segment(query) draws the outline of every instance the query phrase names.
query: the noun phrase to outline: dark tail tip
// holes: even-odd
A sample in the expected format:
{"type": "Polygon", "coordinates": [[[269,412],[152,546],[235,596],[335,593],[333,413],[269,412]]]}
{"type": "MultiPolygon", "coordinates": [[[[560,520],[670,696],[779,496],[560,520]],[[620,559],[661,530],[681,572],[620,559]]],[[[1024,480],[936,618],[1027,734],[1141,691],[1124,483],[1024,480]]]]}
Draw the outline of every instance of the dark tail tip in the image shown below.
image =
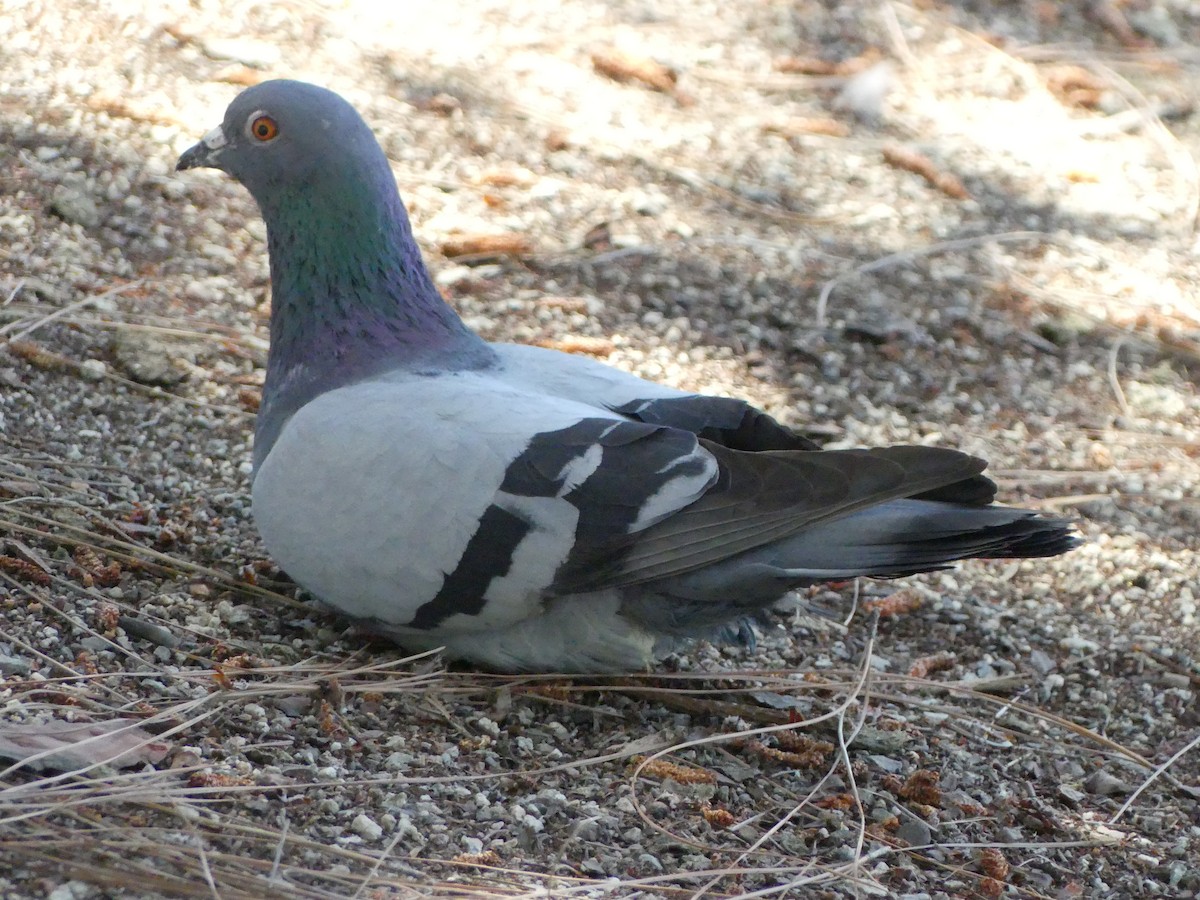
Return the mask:
{"type": "Polygon", "coordinates": [[[1076,531],[1072,522],[1064,519],[1032,516],[1001,526],[998,530],[1009,533],[1003,537],[1003,547],[995,554],[995,558],[1040,558],[1056,556],[1077,548],[1084,542],[1076,531]]]}

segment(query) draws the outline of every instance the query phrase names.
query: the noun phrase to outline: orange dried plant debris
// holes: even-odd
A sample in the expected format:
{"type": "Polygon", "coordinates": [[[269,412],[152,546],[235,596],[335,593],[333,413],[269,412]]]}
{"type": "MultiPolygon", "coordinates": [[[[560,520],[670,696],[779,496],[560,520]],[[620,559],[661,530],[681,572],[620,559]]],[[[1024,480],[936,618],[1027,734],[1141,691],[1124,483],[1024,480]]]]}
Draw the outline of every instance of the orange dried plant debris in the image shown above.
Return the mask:
{"type": "Polygon", "coordinates": [[[854,808],[855,802],[853,795],[846,793],[838,793],[815,801],[816,806],[823,809],[844,811],[854,808]]]}
{"type": "Polygon", "coordinates": [[[258,412],[261,406],[262,395],[261,390],[251,387],[241,387],[237,393],[237,399],[242,408],[250,412],[258,412]]]}
{"type": "Polygon", "coordinates": [[[232,64],[217,71],[209,76],[209,80],[237,85],[245,87],[249,87],[259,83],[270,77],[267,73],[254,69],[242,64],[232,64]]]}
{"type": "Polygon", "coordinates": [[[334,707],[328,700],[322,699],[319,704],[318,717],[319,728],[322,733],[326,735],[335,735],[342,734],[343,731],[338,723],[334,707]]]}
{"type": "Polygon", "coordinates": [[[828,753],[833,750],[833,745],[826,742],[812,741],[803,750],[790,750],[767,746],[758,740],[748,740],[742,745],[745,749],[776,762],[796,768],[814,769],[826,764],[828,753]]]}
{"type": "Polygon", "coordinates": [[[717,779],[714,773],[706,769],[674,763],[662,758],[657,758],[649,760],[643,756],[636,756],[631,759],[630,764],[635,770],[644,764],[639,774],[649,777],[665,779],[671,779],[681,784],[714,784],[717,779]]]}
{"type": "Polygon", "coordinates": [[[979,863],[981,871],[988,877],[1002,882],[1007,880],[1010,870],[1010,865],[1000,849],[993,847],[986,847],[979,852],[979,863]]]}
{"type": "Polygon", "coordinates": [[[81,650],[77,655],[74,661],[75,666],[80,673],[86,675],[95,675],[99,670],[94,657],[88,650],[81,650]]]}
{"type": "Polygon", "coordinates": [[[440,248],[443,255],[449,258],[472,256],[520,256],[529,255],[533,250],[533,242],[525,235],[512,232],[489,234],[466,234],[448,238],[441,243],[440,248]]]}
{"type": "Polygon", "coordinates": [[[493,168],[483,173],[476,178],[477,183],[498,187],[528,186],[537,178],[532,172],[523,169],[501,168],[493,168]]]}
{"type": "Polygon", "coordinates": [[[208,772],[195,772],[188,778],[188,786],[192,788],[217,788],[247,786],[255,783],[247,777],[208,772]]]}
{"type": "Polygon", "coordinates": [[[79,579],[85,586],[90,587],[94,584],[104,587],[113,587],[119,582],[122,572],[120,564],[116,562],[105,564],[98,555],[91,547],[80,545],[74,548],[72,555],[77,567],[70,573],[79,579]]]}
{"type": "Polygon", "coordinates": [[[264,660],[250,654],[242,653],[236,655],[228,656],[223,661],[225,667],[235,669],[243,669],[241,670],[260,668],[266,665],[264,660]]]}
{"type": "Polygon", "coordinates": [[[1057,97],[1067,105],[1089,109],[1096,109],[1100,104],[1103,94],[1109,87],[1106,81],[1082,66],[1068,64],[1050,67],[1045,73],[1046,87],[1057,97]]]}
{"type": "Polygon", "coordinates": [[[736,823],[737,819],[729,810],[722,807],[713,807],[705,805],[702,810],[702,814],[707,823],[714,828],[721,829],[725,829],[730,827],[736,823]]]}
{"type": "Polygon", "coordinates": [[[849,126],[838,120],[827,117],[793,117],[779,121],[768,123],[763,126],[763,130],[769,133],[776,133],[791,138],[806,135],[817,135],[833,137],[844,137],[849,135],[850,130],[849,126]]]}
{"type": "Polygon", "coordinates": [[[530,684],[513,692],[523,693],[563,702],[570,700],[574,691],[574,684],[570,681],[550,681],[530,684]]]}
{"type": "Polygon", "coordinates": [[[951,173],[942,171],[930,158],[912,149],[893,144],[884,147],[882,153],[885,161],[892,166],[919,175],[934,187],[953,199],[963,200],[971,198],[969,193],[959,178],[951,173]]]}
{"type": "Polygon", "coordinates": [[[785,73],[824,76],[847,76],[856,74],[865,70],[880,60],[882,54],[877,48],[869,48],[866,52],[856,57],[837,61],[826,60],[816,57],[802,56],[784,57],[775,62],[774,67],[777,71],[785,73]]]}
{"type": "Polygon", "coordinates": [[[77,362],[66,357],[52,352],[31,341],[11,341],[7,344],[11,352],[23,360],[40,369],[53,372],[77,372],[80,366],[77,362]]]}
{"type": "Polygon", "coordinates": [[[956,655],[949,651],[943,651],[935,654],[917,659],[910,668],[908,675],[917,678],[925,678],[935,672],[952,668],[957,660],[956,655]]]}
{"type": "Polygon", "coordinates": [[[105,633],[111,633],[118,626],[121,614],[119,608],[112,604],[104,603],[96,610],[96,622],[98,629],[105,633]]]}
{"type": "Polygon", "coordinates": [[[898,793],[901,798],[917,803],[933,807],[940,807],[942,798],[939,782],[941,777],[938,772],[928,769],[919,769],[912,773],[900,788],[898,793]]]}
{"type": "Polygon", "coordinates": [[[500,857],[494,850],[488,850],[478,853],[465,853],[457,855],[451,859],[453,862],[466,865],[498,867],[503,863],[500,857]]]}
{"type": "Polygon", "coordinates": [[[609,339],[583,336],[572,336],[556,340],[552,339],[537,341],[537,346],[556,350],[563,352],[589,355],[602,358],[611,355],[616,349],[615,344],[609,339]]]}
{"type": "Polygon", "coordinates": [[[40,567],[35,564],[25,560],[10,556],[0,555],[0,570],[40,585],[49,585],[51,580],[50,575],[40,567]]]}
{"type": "Polygon", "coordinates": [[[881,598],[874,598],[866,601],[863,605],[867,612],[878,612],[881,617],[887,617],[910,613],[919,608],[923,602],[921,595],[912,589],[903,589],[881,598]]]}
{"type": "Polygon", "coordinates": [[[675,92],[678,80],[678,74],[675,70],[647,57],[636,56],[614,48],[607,48],[594,52],[591,56],[593,66],[597,72],[616,81],[625,82],[635,81],[660,92],[671,94],[675,92]]]}
{"type": "Polygon", "coordinates": [[[775,738],[781,748],[789,752],[805,754],[809,753],[826,754],[834,750],[834,745],[829,742],[812,738],[799,731],[781,731],[776,733],[775,738]]]}
{"type": "Polygon", "coordinates": [[[996,878],[986,877],[980,880],[979,887],[979,891],[983,896],[993,898],[998,898],[1003,895],[1005,888],[1005,883],[996,878]]]}

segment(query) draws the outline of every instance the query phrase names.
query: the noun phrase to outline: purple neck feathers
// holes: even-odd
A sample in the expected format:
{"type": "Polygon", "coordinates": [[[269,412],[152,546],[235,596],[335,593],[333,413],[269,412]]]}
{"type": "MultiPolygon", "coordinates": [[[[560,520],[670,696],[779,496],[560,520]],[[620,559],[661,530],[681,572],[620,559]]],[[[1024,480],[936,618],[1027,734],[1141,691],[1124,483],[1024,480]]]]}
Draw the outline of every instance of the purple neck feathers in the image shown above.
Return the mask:
{"type": "Polygon", "coordinates": [[[266,379],[256,433],[255,469],[266,455],[287,418],[307,402],[325,392],[393,370],[441,372],[483,368],[494,362],[494,351],[469,329],[438,293],[413,238],[408,218],[381,153],[382,172],[354,173],[361,177],[320,178],[298,190],[282,190],[262,207],[267,224],[272,288],[271,339],[266,379]]]}

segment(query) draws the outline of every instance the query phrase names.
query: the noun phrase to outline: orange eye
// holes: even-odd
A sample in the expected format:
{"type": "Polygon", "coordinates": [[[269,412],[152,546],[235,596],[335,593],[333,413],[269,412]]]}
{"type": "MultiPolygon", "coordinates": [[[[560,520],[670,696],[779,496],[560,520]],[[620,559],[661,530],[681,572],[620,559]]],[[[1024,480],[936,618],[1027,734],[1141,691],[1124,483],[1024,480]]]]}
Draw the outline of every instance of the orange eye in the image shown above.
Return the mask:
{"type": "Polygon", "coordinates": [[[257,140],[262,142],[266,142],[275,138],[279,132],[279,128],[275,120],[269,116],[265,115],[260,115],[253,120],[249,129],[252,136],[257,140]]]}

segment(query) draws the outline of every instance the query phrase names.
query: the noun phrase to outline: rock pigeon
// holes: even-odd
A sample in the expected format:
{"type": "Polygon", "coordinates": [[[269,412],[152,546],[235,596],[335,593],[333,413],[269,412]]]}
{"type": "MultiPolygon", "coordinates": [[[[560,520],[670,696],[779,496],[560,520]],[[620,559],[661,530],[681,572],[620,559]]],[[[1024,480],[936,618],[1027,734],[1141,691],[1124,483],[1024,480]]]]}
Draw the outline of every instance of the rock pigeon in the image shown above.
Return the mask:
{"type": "Polygon", "coordinates": [[[275,79],[247,89],[230,103],[223,122],[182,155],[176,168],[213,167],[228,173],[252,193],[266,222],[272,291],[269,356],[253,456],[253,516],[269,554],[307,591],[341,613],[411,649],[444,648],[446,655],[500,671],[600,672],[643,668],[691,639],[744,637],[747,622],[799,587],[860,576],[892,577],[941,569],[960,559],[1043,557],[1064,553],[1078,542],[1068,521],[992,504],[996,486],[982,475],[986,462],[954,450],[911,446],[826,451],[743,401],[689,393],[643,380],[589,358],[537,347],[485,342],[443,301],[420,254],[386,156],[360,115],[337,93],[306,83],[275,79]]]}

